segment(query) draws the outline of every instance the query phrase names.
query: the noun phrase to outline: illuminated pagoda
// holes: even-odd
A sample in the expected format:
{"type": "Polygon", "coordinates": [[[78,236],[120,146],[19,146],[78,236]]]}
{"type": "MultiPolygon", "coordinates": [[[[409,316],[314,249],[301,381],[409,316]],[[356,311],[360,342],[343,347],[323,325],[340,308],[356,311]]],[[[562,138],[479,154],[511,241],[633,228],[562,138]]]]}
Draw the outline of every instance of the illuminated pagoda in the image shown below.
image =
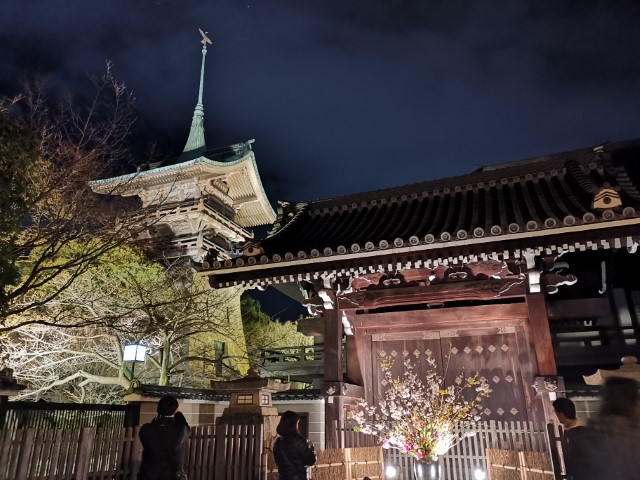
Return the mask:
{"type": "Polygon", "coordinates": [[[182,154],[177,158],[147,165],[130,174],[90,182],[91,187],[96,193],[139,197],[142,203],[143,214],[139,217],[150,226],[141,238],[158,241],[163,247],[163,254],[169,258],[187,256],[199,263],[218,259],[223,261],[238,256],[238,246],[254,236],[247,228],[273,223],[276,216],[266,197],[258,172],[252,146],[253,140],[225,147],[210,150],[206,148],[204,130],[203,88],[207,45],[212,43],[202,30],[202,57],[198,97],[188,138],[182,154]]]}
{"type": "MultiPolygon", "coordinates": [[[[149,164],[130,174],[90,182],[91,187],[96,193],[125,196],[137,196],[141,202],[139,221],[146,228],[138,238],[155,243],[162,257],[170,259],[189,259],[196,267],[214,261],[229,261],[241,254],[242,245],[253,237],[252,227],[272,223],[277,216],[267,199],[259,176],[251,140],[222,148],[207,149],[205,142],[203,96],[205,61],[209,39],[202,30],[202,56],[198,97],[188,138],[180,157],[161,162],[149,164]]],[[[207,345],[212,350],[206,354],[216,362],[206,367],[212,378],[223,378],[245,373],[249,365],[242,355],[246,350],[244,335],[225,336],[221,333],[204,333],[198,336],[201,345],[207,345]]],[[[241,288],[236,288],[233,301],[226,300],[226,316],[230,331],[242,331],[240,300],[241,288]]]]}
{"type": "Polygon", "coordinates": [[[548,420],[548,400],[564,389],[561,374],[573,379],[596,368],[616,365],[621,355],[638,355],[640,300],[637,252],[640,233],[640,140],[607,144],[523,161],[481,168],[467,175],[311,202],[281,202],[274,228],[266,239],[245,246],[242,256],[228,262],[216,261],[205,272],[212,288],[276,286],[285,290],[298,285],[299,299],[315,317],[299,323],[299,331],[324,338],[324,383],[327,447],[340,444],[333,425],[343,420],[355,397],[365,397],[370,404],[381,395],[381,371],[376,356],[432,353],[441,366],[450,355],[448,374],[478,371],[494,391],[484,405],[485,420],[548,420]]]}

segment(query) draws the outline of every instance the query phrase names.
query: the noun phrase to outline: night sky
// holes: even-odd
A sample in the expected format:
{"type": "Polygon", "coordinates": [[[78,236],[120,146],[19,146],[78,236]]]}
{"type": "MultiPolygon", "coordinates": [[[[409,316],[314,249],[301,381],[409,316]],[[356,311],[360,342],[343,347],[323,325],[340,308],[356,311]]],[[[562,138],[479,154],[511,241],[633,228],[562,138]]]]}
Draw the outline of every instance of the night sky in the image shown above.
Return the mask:
{"type": "Polygon", "coordinates": [[[214,44],[208,50],[204,101],[207,147],[212,148],[256,138],[254,149],[265,189],[273,204],[279,199],[306,200],[329,197],[467,173],[481,166],[500,163],[640,136],[640,2],[633,0],[528,1],[518,0],[471,1],[461,0],[99,0],[0,0],[0,94],[13,94],[17,79],[41,74],[59,91],[73,90],[87,72],[102,73],[106,59],[114,61],[115,75],[135,92],[139,102],[138,140],[158,140],[167,154],[179,154],[186,140],[197,95],[201,45],[197,27],[207,30],[214,44]]]}

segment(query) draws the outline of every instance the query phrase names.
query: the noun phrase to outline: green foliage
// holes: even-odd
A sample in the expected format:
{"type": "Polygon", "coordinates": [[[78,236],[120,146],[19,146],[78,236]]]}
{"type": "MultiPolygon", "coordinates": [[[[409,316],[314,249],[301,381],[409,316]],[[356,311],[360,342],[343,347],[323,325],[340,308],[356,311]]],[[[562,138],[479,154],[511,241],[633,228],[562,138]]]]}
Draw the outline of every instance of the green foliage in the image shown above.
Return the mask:
{"type": "Polygon", "coordinates": [[[35,137],[27,127],[17,119],[13,118],[6,112],[0,110],[0,213],[0,274],[0,307],[4,305],[3,299],[6,294],[6,288],[17,283],[19,279],[19,271],[16,265],[17,256],[13,244],[22,222],[33,202],[33,189],[30,180],[30,173],[38,159],[35,137]]]}
{"type": "Polygon", "coordinates": [[[262,352],[286,347],[309,346],[313,345],[313,338],[305,336],[297,331],[297,324],[293,322],[282,322],[277,319],[273,319],[261,310],[260,302],[246,295],[242,295],[241,300],[242,317],[250,364],[254,367],[259,363],[262,352]]]}
{"type": "Polygon", "coordinates": [[[133,98],[128,90],[114,79],[108,66],[105,75],[91,79],[95,94],[78,102],[73,97],[49,99],[44,83],[36,81],[25,85],[23,93],[10,100],[0,98],[0,206],[2,213],[0,220],[0,331],[7,331],[6,319],[26,311],[42,307],[71,285],[75,278],[93,267],[102,254],[135,238],[140,228],[140,222],[127,215],[128,209],[124,202],[108,201],[91,191],[87,181],[102,177],[114,164],[122,164],[130,159],[127,147],[133,121],[133,98]]]}

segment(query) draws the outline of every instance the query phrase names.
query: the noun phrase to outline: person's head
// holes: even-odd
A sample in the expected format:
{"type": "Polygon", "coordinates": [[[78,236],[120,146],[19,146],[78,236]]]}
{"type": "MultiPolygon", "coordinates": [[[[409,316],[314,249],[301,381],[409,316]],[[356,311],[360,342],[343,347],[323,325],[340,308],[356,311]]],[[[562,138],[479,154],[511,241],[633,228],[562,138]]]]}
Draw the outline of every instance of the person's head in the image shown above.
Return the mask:
{"type": "Polygon", "coordinates": [[[620,377],[609,377],[605,382],[604,389],[602,395],[602,403],[600,413],[604,415],[616,415],[631,418],[637,415],[638,395],[638,384],[636,380],[620,377]]]}
{"type": "Polygon", "coordinates": [[[168,416],[173,416],[177,410],[179,406],[178,402],[174,396],[168,395],[164,395],[159,401],[157,405],[157,412],[159,416],[167,417],[168,416]]]}
{"type": "Polygon", "coordinates": [[[571,425],[576,419],[576,411],[575,404],[570,399],[561,397],[556,399],[552,404],[557,417],[559,421],[563,426],[567,427],[571,425]]]}
{"type": "Polygon", "coordinates": [[[284,437],[290,436],[294,436],[299,434],[298,428],[300,419],[299,415],[292,411],[287,411],[282,414],[279,424],[276,429],[278,434],[284,437]]]}

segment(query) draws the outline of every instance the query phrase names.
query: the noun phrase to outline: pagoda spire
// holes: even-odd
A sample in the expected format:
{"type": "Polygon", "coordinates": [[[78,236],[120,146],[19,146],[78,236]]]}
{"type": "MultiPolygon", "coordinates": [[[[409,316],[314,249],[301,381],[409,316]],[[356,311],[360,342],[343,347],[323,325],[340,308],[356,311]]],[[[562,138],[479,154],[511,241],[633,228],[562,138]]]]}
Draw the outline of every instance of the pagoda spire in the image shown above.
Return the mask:
{"type": "Polygon", "coordinates": [[[200,154],[204,152],[206,148],[205,142],[203,121],[204,117],[203,98],[203,89],[205,61],[207,50],[207,44],[212,44],[206,32],[199,29],[202,38],[201,42],[203,46],[202,49],[202,56],[198,100],[194,112],[190,129],[190,133],[183,151],[182,157],[188,156],[193,158],[193,154],[200,154]]]}

